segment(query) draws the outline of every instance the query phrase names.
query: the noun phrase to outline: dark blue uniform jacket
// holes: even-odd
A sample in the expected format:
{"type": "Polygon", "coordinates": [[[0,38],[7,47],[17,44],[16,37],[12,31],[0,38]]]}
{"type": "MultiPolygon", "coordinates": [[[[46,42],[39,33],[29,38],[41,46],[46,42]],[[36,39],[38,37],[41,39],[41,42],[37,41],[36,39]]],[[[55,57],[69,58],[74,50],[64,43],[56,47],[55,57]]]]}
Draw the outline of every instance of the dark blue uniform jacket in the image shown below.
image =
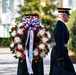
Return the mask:
{"type": "Polygon", "coordinates": [[[50,63],[51,61],[50,70],[50,75],[60,75],[58,67],[58,64],[59,62],[62,67],[64,61],[65,65],[65,69],[70,72],[75,72],[74,69],[72,62],[70,59],[69,55],[68,57],[68,52],[67,47],[63,46],[68,43],[69,38],[69,34],[68,30],[66,26],[62,21],[58,20],[58,22],[57,22],[55,27],[54,30],[54,39],[56,44],[57,45],[53,46],[51,54],[51,58],[50,63]],[[60,59],[61,59],[61,60],[60,61],[60,59]]]}

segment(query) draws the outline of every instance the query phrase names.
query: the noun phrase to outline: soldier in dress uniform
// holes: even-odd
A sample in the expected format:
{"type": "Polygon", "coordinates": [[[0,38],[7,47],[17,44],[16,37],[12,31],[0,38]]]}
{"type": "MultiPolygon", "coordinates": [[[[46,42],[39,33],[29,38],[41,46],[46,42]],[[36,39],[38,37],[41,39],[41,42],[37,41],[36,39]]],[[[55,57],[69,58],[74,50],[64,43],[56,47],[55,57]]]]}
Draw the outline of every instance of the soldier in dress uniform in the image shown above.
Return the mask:
{"type": "Polygon", "coordinates": [[[65,71],[66,69],[69,73],[70,72],[74,73],[74,75],[75,75],[75,72],[72,61],[71,60],[69,56],[68,55],[67,45],[69,38],[69,33],[65,23],[68,22],[69,18],[69,14],[70,16],[69,11],[70,10],[72,9],[69,8],[58,8],[58,20],[56,24],[54,30],[54,34],[53,32],[54,36],[54,43],[51,54],[50,69],[50,74],[48,75],[63,75],[59,73],[61,72],[60,71],[58,65],[62,66],[65,65],[65,71]]]}
{"type": "MultiPolygon", "coordinates": [[[[29,74],[28,71],[26,62],[26,58],[22,63],[21,61],[21,57],[18,62],[18,64],[17,75],[44,75],[43,60],[42,58],[42,61],[37,62],[33,61],[32,64],[33,74],[29,74]]],[[[26,38],[27,33],[27,31],[23,36],[22,42],[22,44],[23,42],[25,45],[26,41],[27,36],[26,38]]],[[[34,43],[40,41],[38,39],[34,39],[34,43]]],[[[28,50],[29,48],[29,42],[26,44],[28,44],[27,47],[28,50]]],[[[35,13],[35,15],[33,15],[39,17],[39,15],[35,13]]],[[[29,16],[33,14],[31,14],[26,14],[26,16],[29,16]]],[[[38,47],[34,45],[33,47],[38,47]]],[[[35,36],[34,34],[35,38],[38,38],[35,36]]],[[[28,39],[28,41],[29,41],[29,40],[28,39]]]]}

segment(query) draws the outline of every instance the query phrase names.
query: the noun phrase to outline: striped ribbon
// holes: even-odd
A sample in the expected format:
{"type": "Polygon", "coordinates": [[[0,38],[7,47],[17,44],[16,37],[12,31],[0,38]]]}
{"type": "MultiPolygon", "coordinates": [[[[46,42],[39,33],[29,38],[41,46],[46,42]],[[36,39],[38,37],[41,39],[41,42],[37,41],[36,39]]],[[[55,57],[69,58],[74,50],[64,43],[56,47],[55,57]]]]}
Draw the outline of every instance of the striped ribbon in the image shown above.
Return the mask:
{"type": "Polygon", "coordinates": [[[26,47],[29,39],[29,48],[28,52],[25,51],[26,56],[26,60],[28,71],[29,74],[33,74],[32,66],[33,54],[33,48],[34,34],[34,30],[38,29],[40,25],[40,23],[36,16],[30,16],[30,18],[25,18],[24,17],[23,22],[25,26],[25,30],[26,28],[28,31],[26,42],[26,47]]]}

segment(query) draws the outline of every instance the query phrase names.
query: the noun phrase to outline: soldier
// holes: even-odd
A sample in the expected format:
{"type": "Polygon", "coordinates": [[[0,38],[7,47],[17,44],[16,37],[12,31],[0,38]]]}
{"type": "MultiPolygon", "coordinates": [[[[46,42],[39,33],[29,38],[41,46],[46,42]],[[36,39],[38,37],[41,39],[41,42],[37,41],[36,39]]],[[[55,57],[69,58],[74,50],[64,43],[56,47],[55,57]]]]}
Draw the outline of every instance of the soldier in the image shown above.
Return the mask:
{"type": "Polygon", "coordinates": [[[70,73],[74,73],[72,74],[67,74],[68,75],[75,75],[75,71],[73,65],[73,64],[69,56],[68,55],[67,45],[69,38],[69,33],[65,23],[68,22],[69,18],[69,14],[70,16],[69,11],[70,10],[72,9],[68,8],[58,8],[58,18],[59,18],[55,26],[54,31],[54,44],[52,49],[51,56],[50,70],[50,74],[48,75],[66,75],[66,74],[64,71],[64,69],[70,73]],[[63,67],[63,71],[62,69],[63,67]]]}
{"type": "MultiPolygon", "coordinates": [[[[43,61],[43,60],[39,62],[32,61],[32,64],[33,74],[29,74],[28,72],[26,58],[23,62],[19,62],[22,60],[20,59],[19,59],[17,73],[17,75],[44,75],[43,61]]],[[[26,44],[24,43],[26,43],[27,36],[26,38],[27,33],[26,32],[23,36],[22,43],[26,44]]],[[[35,40],[34,38],[34,42],[38,42],[38,40],[36,40],[37,38],[36,37],[34,34],[35,38],[36,38],[35,40]]],[[[28,39],[27,48],[28,50],[29,48],[29,41],[28,39]]],[[[30,16],[34,14],[26,14],[26,16],[30,17],[30,16]]],[[[34,16],[37,16],[39,19],[39,15],[35,13],[34,16]]],[[[29,64],[28,66],[30,66],[29,64]]],[[[35,48],[35,45],[34,46],[35,48]]]]}

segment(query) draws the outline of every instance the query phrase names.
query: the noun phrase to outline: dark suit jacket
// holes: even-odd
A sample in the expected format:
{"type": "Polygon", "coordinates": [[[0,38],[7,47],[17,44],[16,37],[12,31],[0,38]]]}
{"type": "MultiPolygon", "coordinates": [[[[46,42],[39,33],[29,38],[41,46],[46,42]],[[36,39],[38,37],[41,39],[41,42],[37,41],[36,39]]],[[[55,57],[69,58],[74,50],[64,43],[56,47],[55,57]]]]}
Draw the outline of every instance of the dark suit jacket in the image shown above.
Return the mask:
{"type": "Polygon", "coordinates": [[[54,40],[56,44],[52,49],[51,55],[51,59],[50,63],[51,61],[50,70],[50,75],[59,75],[59,71],[57,65],[58,67],[58,63],[60,63],[62,66],[64,61],[65,64],[65,68],[66,70],[71,72],[75,72],[74,69],[72,62],[69,57],[68,54],[67,46],[66,48],[64,45],[65,44],[67,44],[69,39],[69,34],[68,30],[66,26],[62,21],[58,20],[54,29],[54,40]],[[57,59],[62,59],[61,61],[57,59]],[[62,58],[65,58],[63,59],[62,58]]]}
{"type": "Polygon", "coordinates": [[[64,47],[65,49],[64,44],[67,44],[69,39],[69,34],[68,30],[66,26],[62,21],[58,21],[55,27],[54,32],[54,40],[56,44],[56,49],[59,54],[58,58],[59,57],[60,58],[64,57],[64,54],[62,53],[66,52],[64,50],[64,47]]]}

